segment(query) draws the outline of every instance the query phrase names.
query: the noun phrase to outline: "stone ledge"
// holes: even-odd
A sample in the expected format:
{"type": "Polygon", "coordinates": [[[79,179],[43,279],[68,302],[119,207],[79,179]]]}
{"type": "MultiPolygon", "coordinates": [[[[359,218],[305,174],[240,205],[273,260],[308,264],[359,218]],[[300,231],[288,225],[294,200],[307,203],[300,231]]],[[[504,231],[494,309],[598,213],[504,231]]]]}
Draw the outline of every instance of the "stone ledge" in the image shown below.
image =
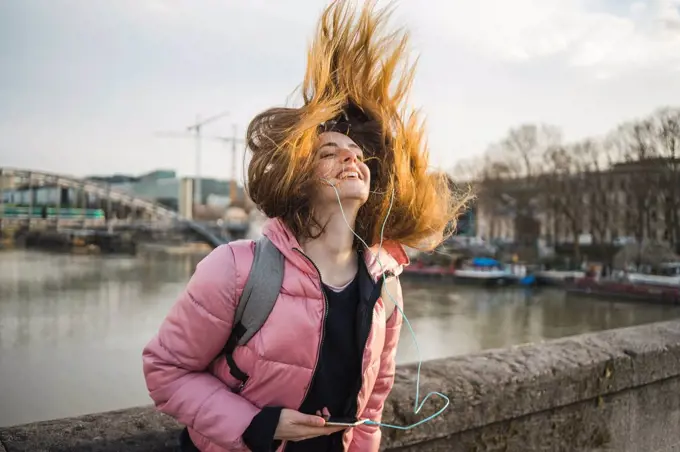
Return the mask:
{"type": "MultiPolygon", "coordinates": [[[[449,395],[452,405],[439,417],[408,432],[384,429],[385,442],[391,447],[401,447],[451,435],[485,425],[583,401],[680,375],[680,321],[675,320],[582,335],[544,342],[431,361],[424,364],[421,373],[421,394],[436,391],[449,395]]],[[[395,386],[385,407],[384,415],[388,423],[399,425],[409,425],[436,411],[431,404],[422,410],[420,415],[413,415],[416,366],[406,366],[398,370],[395,386]]]]}
{"type": "MultiPolygon", "coordinates": [[[[383,429],[383,448],[387,450],[412,447],[484,426],[590,400],[599,400],[608,395],[674,377],[680,376],[680,321],[670,321],[583,335],[539,343],[426,362],[422,365],[421,384],[421,398],[431,391],[442,392],[450,397],[451,405],[442,416],[409,431],[383,429]]],[[[157,412],[151,406],[0,429],[0,441],[4,443],[8,452],[122,451],[139,452],[172,451],[180,428],[175,421],[157,412]]],[[[385,407],[384,421],[391,424],[404,425],[412,424],[434,412],[441,402],[428,402],[419,415],[413,415],[416,365],[398,367],[395,386],[385,407]]]]}
{"type": "Polygon", "coordinates": [[[178,437],[181,426],[171,418],[158,412],[151,406],[140,407],[30,424],[14,427],[0,429],[0,440],[6,444],[8,452],[111,452],[115,451],[128,452],[175,452],[178,437]]]}

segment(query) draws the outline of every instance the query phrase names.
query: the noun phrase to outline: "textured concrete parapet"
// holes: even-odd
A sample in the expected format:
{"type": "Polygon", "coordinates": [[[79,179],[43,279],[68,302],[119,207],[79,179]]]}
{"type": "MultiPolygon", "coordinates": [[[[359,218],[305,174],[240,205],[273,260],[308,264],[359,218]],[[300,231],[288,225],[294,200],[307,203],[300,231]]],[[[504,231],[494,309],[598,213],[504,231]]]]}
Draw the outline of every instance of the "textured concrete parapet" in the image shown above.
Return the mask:
{"type": "MultiPolygon", "coordinates": [[[[443,415],[430,422],[408,431],[384,429],[383,449],[391,451],[546,451],[615,451],[620,452],[647,451],[680,452],[680,321],[671,321],[602,332],[427,362],[422,365],[421,397],[431,391],[442,392],[451,398],[451,405],[443,415]]],[[[0,440],[9,452],[174,451],[179,427],[172,419],[154,411],[150,406],[15,427],[0,430],[0,440]]],[[[385,408],[384,421],[391,424],[409,425],[434,412],[442,403],[433,396],[418,416],[413,414],[416,366],[402,366],[398,370],[394,389],[385,408]]]]}
{"type": "Polygon", "coordinates": [[[0,442],[4,444],[8,452],[114,452],[167,452],[176,452],[180,427],[173,419],[159,413],[151,405],[123,410],[100,413],[73,418],[62,419],[12,427],[0,430],[0,442]]]}
{"type": "MultiPolygon", "coordinates": [[[[680,391],[680,321],[672,321],[614,330],[442,360],[427,363],[422,382],[427,391],[438,390],[451,397],[451,408],[441,417],[408,432],[385,430],[386,446],[391,450],[501,451],[657,451],[680,442],[680,391]],[[611,411],[618,404],[624,411],[611,411]],[[649,429],[641,428],[642,419],[649,429]]],[[[401,425],[412,423],[419,417],[412,415],[414,368],[402,368],[384,416],[401,425]]]]}

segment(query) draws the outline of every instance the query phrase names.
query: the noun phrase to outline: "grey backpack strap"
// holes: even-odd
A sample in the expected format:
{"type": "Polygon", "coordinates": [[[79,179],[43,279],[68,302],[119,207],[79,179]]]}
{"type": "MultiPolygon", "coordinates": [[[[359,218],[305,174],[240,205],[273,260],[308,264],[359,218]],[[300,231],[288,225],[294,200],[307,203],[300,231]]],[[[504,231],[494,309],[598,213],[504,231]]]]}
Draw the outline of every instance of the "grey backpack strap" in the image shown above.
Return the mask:
{"type": "Polygon", "coordinates": [[[284,270],[284,257],[278,249],[266,236],[262,235],[255,243],[255,250],[251,269],[236,310],[231,333],[223,350],[232,375],[241,381],[240,390],[248,379],[248,375],[239,369],[233,358],[233,352],[237,346],[247,343],[266,321],[271,312],[278,297],[282,285],[284,270]]]}
{"type": "Polygon", "coordinates": [[[264,234],[256,243],[254,258],[249,276],[242,293],[235,315],[234,323],[240,323],[245,329],[237,344],[242,345],[248,342],[251,338],[262,326],[271,312],[278,297],[283,281],[284,257],[276,247],[264,234]]]}

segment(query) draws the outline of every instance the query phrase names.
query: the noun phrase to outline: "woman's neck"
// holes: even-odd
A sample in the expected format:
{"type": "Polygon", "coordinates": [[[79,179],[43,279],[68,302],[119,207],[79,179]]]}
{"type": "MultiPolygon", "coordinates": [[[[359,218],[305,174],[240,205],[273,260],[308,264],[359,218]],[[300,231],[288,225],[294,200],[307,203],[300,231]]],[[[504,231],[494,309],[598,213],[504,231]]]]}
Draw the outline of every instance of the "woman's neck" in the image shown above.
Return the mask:
{"type": "Polygon", "coordinates": [[[355,237],[348,224],[354,229],[356,214],[352,215],[346,211],[347,223],[341,213],[338,211],[326,216],[318,222],[325,228],[322,234],[314,239],[310,239],[301,244],[304,252],[315,264],[319,270],[323,281],[329,284],[341,286],[349,281],[355,276],[358,266],[356,251],[354,247],[355,237]]]}

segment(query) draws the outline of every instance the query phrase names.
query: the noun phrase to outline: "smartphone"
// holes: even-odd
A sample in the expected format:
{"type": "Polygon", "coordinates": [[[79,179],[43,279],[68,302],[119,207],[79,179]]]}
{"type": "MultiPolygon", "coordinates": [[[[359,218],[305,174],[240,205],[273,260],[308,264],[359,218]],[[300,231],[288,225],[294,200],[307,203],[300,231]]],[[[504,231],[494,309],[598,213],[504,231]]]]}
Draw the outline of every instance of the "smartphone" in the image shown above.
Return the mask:
{"type": "Polygon", "coordinates": [[[342,417],[334,417],[332,416],[326,419],[325,426],[336,426],[351,427],[355,427],[363,424],[368,421],[365,419],[361,419],[342,417]]]}

